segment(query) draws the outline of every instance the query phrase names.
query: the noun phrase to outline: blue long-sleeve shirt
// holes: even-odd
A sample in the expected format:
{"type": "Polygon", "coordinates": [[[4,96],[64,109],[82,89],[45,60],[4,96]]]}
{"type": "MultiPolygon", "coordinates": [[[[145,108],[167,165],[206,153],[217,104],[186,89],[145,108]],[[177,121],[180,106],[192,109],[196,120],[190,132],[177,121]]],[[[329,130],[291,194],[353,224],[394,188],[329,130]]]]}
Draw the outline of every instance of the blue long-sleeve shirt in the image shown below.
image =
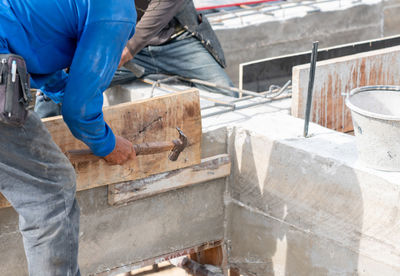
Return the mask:
{"type": "Polygon", "coordinates": [[[115,137],[109,126],[105,123],[102,112],[103,98],[102,92],[107,88],[118,66],[123,48],[128,40],[134,33],[136,21],[136,12],[133,0],[59,0],[55,1],[45,0],[0,0],[0,53],[12,53],[22,56],[25,60],[31,77],[32,87],[41,89],[45,94],[56,102],[62,102],[62,115],[73,135],[88,145],[95,155],[105,156],[112,152],[115,146],[115,137]],[[62,70],[70,66],[69,75],[62,70]]]}

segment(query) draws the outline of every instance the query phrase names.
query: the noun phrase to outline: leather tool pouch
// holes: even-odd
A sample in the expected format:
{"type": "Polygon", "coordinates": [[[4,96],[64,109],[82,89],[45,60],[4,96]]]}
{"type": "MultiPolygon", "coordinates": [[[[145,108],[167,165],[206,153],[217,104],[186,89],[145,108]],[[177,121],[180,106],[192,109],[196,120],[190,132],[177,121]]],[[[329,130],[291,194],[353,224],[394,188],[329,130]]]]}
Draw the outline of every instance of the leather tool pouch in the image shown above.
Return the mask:
{"type": "Polygon", "coordinates": [[[15,126],[20,126],[24,124],[28,113],[28,107],[31,100],[29,77],[27,71],[25,62],[22,57],[11,54],[0,54],[0,122],[15,126]]]}

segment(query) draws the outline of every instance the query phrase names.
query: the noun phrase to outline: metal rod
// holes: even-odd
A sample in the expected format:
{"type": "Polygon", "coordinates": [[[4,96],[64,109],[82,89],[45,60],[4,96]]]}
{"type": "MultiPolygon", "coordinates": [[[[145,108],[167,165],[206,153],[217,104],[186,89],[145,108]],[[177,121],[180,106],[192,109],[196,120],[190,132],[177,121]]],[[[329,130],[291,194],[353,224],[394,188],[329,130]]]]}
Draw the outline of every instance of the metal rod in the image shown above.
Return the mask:
{"type": "Polygon", "coordinates": [[[310,72],[309,77],[308,90],[306,107],[305,114],[305,119],[303,135],[305,137],[307,137],[311,111],[312,101],[314,83],[315,75],[316,63],[318,52],[318,41],[314,41],[316,42],[313,42],[313,47],[311,55],[310,72]]]}
{"type": "MultiPolygon", "coordinates": [[[[177,76],[173,76],[157,81],[155,81],[147,79],[140,79],[143,83],[149,84],[153,86],[153,89],[156,88],[168,93],[184,91],[181,89],[177,90],[177,88],[171,86],[163,83],[177,78],[177,76]]],[[[234,104],[230,102],[226,102],[221,100],[215,99],[201,95],[199,95],[199,97],[205,100],[216,103],[215,104],[215,105],[208,107],[209,108],[219,106],[225,106],[229,107],[234,108],[234,104]]]]}
{"type": "Polygon", "coordinates": [[[252,95],[250,96],[265,98],[266,96],[259,93],[258,93],[251,91],[240,89],[233,87],[229,87],[201,80],[195,79],[189,79],[182,77],[179,76],[178,79],[179,79],[189,82],[206,86],[228,90],[234,92],[241,93],[247,95],[252,95]]]}
{"type": "Polygon", "coordinates": [[[250,104],[239,106],[237,106],[233,109],[226,109],[219,111],[218,111],[204,115],[202,115],[202,118],[212,117],[213,116],[222,114],[233,111],[234,110],[239,110],[255,106],[267,103],[269,103],[275,100],[288,98],[292,96],[290,95],[284,95],[277,98],[271,99],[267,99],[262,101],[254,102],[250,104]]]}
{"type": "Polygon", "coordinates": [[[274,94],[273,90],[267,92],[266,97],[269,98],[274,98],[282,94],[283,93],[284,93],[291,83],[291,80],[288,80],[283,87],[279,89],[279,91],[275,94],[274,94]]]}
{"type": "MultiPolygon", "coordinates": [[[[247,100],[255,98],[252,96],[247,96],[237,99],[233,100],[232,102],[238,102],[247,100]]],[[[287,89],[291,89],[292,88],[289,84],[284,90],[284,87],[287,85],[285,84],[282,88],[278,90],[279,89],[272,90],[273,94],[276,91],[280,91],[282,90],[283,92],[287,90],[287,89]]],[[[263,91],[265,92],[260,92],[261,95],[265,95],[270,93],[270,91],[263,91]]],[[[274,98],[278,96],[277,94],[276,96],[272,97],[274,98]]],[[[267,96],[266,96],[266,98],[271,98],[267,96]]],[[[289,83],[290,84],[291,81],[289,81],[289,83]]]]}
{"type": "MultiPolygon", "coordinates": [[[[283,97],[279,97],[288,89],[292,87],[288,84],[292,83],[289,80],[282,88],[278,89],[272,90],[273,94],[275,91],[279,93],[277,93],[272,97],[267,97],[267,99],[270,99],[270,102],[281,99],[290,97],[292,95],[286,95],[283,97]]],[[[243,101],[249,100],[255,98],[252,96],[246,96],[241,98],[226,102],[227,103],[226,107],[231,107],[231,109],[227,110],[228,111],[226,112],[235,110],[237,106],[236,103],[239,103],[243,101]]],[[[222,106],[223,105],[217,103],[217,104],[212,105],[201,108],[201,110],[205,110],[213,108],[222,106]]],[[[269,91],[265,91],[267,92],[263,92],[259,93],[264,95],[271,92],[269,91]]],[[[209,100],[212,98],[209,98],[205,100],[209,100]]],[[[199,96],[203,98],[201,95],[199,96]]]]}
{"type": "Polygon", "coordinates": [[[216,103],[212,107],[218,106],[222,106],[233,107],[234,109],[235,104],[229,101],[225,101],[217,99],[215,99],[208,97],[200,95],[198,96],[203,99],[208,101],[216,103]]]}
{"type": "MultiPolygon", "coordinates": [[[[256,97],[252,95],[233,100],[234,101],[225,101],[204,96],[200,95],[200,98],[204,99],[211,102],[216,104],[201,109],[203,110],[218,107],[227,107],[227,109],[207,114],[208,115],[203,116],[204,118],[219,114],[221,114],[232,111],[258,105],[265,103],[272,102],[273,100],[277,100],[290,97],[291,95],[280,96],[284,92],[290,87],[291,81],[289,80],[284,86],[279,89],[272,90],[272,94],[276,91],[278,92],[272,97],[268,94],[271,94],[271,91],[267,91],[259,93],[251,92],[257,96],[268,100],[248,104],[244,105],[238,107],[235,103],[246,100],[253,99],[256,97]]],[[[154,86],[168,93],[181,91],[183,90],[178,90],[174,87],[173,87],[161,82],[165,82],[176,78],[182,78],[177,76],[168,77],[157,82],[147,79],[139,79],[143,82],[154,86]]],[[[205,83],[216,86],[216,84],[207,82],[205,83]]],[[[189,81],[183,78],[185,81],[189,81]]],[[[201,81],[203,85],[204,81],[201,81]]]]}

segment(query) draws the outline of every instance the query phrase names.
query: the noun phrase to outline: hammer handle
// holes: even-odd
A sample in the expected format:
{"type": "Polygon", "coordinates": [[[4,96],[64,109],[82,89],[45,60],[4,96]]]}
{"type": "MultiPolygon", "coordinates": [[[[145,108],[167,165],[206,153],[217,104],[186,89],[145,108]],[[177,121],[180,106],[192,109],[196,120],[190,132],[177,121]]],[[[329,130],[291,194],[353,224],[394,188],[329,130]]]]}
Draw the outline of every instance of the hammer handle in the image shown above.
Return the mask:
{"type": "Polygon", "coordinates": [[[136,153],[136,155],[146,155],[158,153],[167,151],[171,150],[175,146],[173,142],[147,142],[149,143],[134,144],[133,146],[136,153]]]}
{"type": "MultiPolygon", "coordinates": [[[[170,142],[152,142],[137,144],[133,145],[136,155],[146,155],[164,152],[173,149],[176,144],[181,142],[177,139],[170,142]]],[[[101,157],[96,156],[92,154],[92,152],[88,149],[83,149],[81,150],[71,150],[66,153],[67,157],[69,158],[71,162],[82,160],[89,161],[95,161],[101,159],[101,157]]]]}

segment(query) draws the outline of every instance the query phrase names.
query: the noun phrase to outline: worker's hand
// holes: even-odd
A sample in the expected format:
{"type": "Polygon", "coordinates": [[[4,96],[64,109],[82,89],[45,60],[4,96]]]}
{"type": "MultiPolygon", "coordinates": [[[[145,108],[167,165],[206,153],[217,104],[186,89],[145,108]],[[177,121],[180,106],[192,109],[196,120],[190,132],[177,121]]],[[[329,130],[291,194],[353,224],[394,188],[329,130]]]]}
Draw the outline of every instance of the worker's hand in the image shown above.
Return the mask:
{"type": "Polygon", "coordinates": [[[136,154],[132,143],[126,139],[120,136],[116,136],[116,144],[114,150],[108,155],[103,158],[109,163],[113,165],[121,165],[125,163],[126,161],[135,159],[136,158],[136,154]]]}
{"type": "Polygon", "coordinates": [[[119,68],[125,64],[127,62],[133,59],[133,57],[128,48],[126,47],[125,47],[122,54],[120,62],[118,66],[118,68],[119,68]]]}

